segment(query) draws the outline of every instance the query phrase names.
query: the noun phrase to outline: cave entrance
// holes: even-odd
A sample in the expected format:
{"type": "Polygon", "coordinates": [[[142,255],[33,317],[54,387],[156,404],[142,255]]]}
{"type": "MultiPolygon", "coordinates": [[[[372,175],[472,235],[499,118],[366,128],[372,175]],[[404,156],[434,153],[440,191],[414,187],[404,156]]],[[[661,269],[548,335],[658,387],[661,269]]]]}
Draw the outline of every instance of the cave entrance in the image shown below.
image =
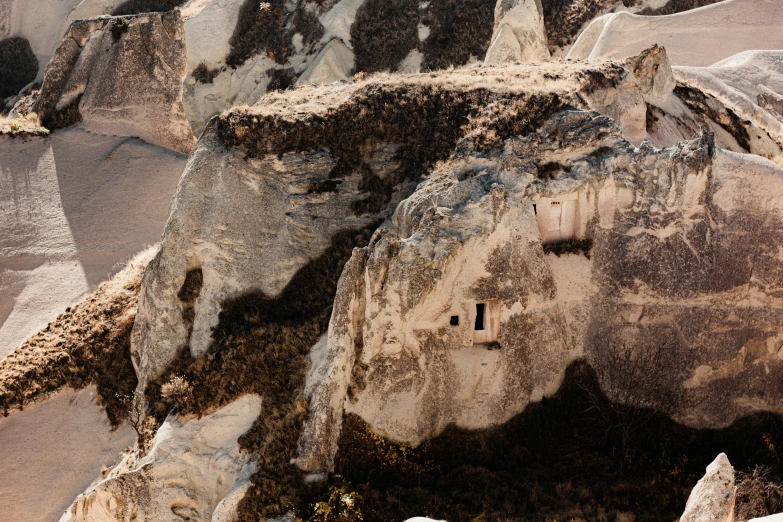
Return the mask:
{"type": "Polygon", "coordinates": [[[494,342],[498,340],[500,325],[500,303],[496,300],[475,302],[475,316],[473,320],[474,327],[473,334],[473,340],[474,344],[484,344],[494,342]]]}
{"type": "Polygon", "coordinates": [[[477,303],[476,308],[475,331],[484,331],[484,320],[486,305],[485,303],[477,303]]]}

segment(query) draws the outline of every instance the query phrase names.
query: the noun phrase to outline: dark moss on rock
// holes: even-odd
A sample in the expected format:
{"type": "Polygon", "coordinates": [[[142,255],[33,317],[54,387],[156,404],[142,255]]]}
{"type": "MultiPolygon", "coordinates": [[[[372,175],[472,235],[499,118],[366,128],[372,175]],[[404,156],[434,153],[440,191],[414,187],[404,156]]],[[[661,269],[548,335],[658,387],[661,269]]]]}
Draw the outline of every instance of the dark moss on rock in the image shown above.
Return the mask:
{"type": "Polygon", "coordinates": [[[149,12],[165,12],[181,6],[187,1],[185,0],[126,0],[112,11],[112,16],[131,15],[149,12]]]}
{"type": "MultiPolygon", "coordinates": [[[[783,480],[783,467],[774,448],[783,442],[783,419],[767,414],[746,418],[723,430],[694,430],[678,425],[663,415],[652,413],[634,435],[630,453],[623,457],[620,429],[599,412],[613,407],[599,389],[594,371],[583,362],[571,364],[561,388],[553,397],[534,404],[502,426],[475,431],[453,428],[415,448],[391,442],[374,433],[360,418],[349,414],[344,419],[332,486],[356,493],[363,501],[363,521],[403,520],[424,513],[433,518],[454,521],[487,520],[615,520],[630,513],[636,521],[677,520],[692,488],[718,453],[726,452],[736,469],[752,469],[758,465],[768,466],[768,480],[783,480]]],[[[296,513],[305,519],[310,513],[296,513]]]]}
{"type": "Polygon", "coordinates": [[[363,72],[395,71],[401,62],[418,44],[419,0],[366,0],[357,11],[355,21],[351,28],[351,41],[355,55],[356,70],[363,72]]]}
{"type": "Polygon", "coordinates": [[[204,84],[209,84],[213,83],[214,79],[220,74],[220,69],[217,68],[213,69],[208,67],[206,63],[202,62],[193,70],[192,75],[196,82],[204,84]]]}
{"type": "Polygon", "coordinates": [[[638,14],[643,15],[667,15],[682,12],[716,3],[723,0],[670,0],[667,4],[661,7],[653,9],[649,7],[641,10],[638,14]]]}
{"type": "MultiPolygon", "coordinates": [[[[570,45],[584,25],[589,22],[602,11],[619,3],[618,0],[542,0],[545,28],[549,45],[553,46],[562,47],[570,45]]],[[[635,4],[634,0],[623,0],[626,7],[635,4]]]]}
{"type": "Polygon", "coordinates": [[[473,57],[479,60],[483,60],[491,40],[494,23],[495,0],[433,0],[428,7],[423,22],[430,27],[430,36],[423,42],[424,68],[431,70],[463,65],[473,57]]]}
{"type": "Polygon", "coordinates": [[[250,521],[282,515],[293,508],[298,499],[292,494],[301,484],[301,474],[290,464],[307,410],[299,395],[303,387],[306,371],[306,355],[318,339],[327,329],[339,277],[355,246],[366,245],[379,222],[375,222],[364,229],[337,234],[325,252],[298,271],[278,297],[270,298],[259,292],[250,292],[224,302],[218,323],[213,332],[213,345],[204,356],[194,360],[186,349],[178,356],[161,378],[151,382],[146,391],[151,413],[160,423],[174,407],[185,413],[203,413],[228,403],[245,393],[258,393],[264,397],[264,413],[240,440],[241,447],[260,458],[257,472],[251,478],[252,486],[240,505],[238,521],[250,521]],[[193,389],[187,396],[165,397],[161,387],[175,377],[182,377],[193,389]]]}
{"type": "Polygon", "coordinates": [[[469,127],[476,147],[482,150],[489,150],[500,145],[505,138],[530,132],[545,118],[568,105],[558,94],[537,95],[498,93],[486,90],[455,91],[429,86],[397,85],[370,85],[353,95],[350,100],[321,114],[310,114],[307,118],[293,119],[235,111],[216,119],[218,137],[229,147],[244,147],[250,158],[268,154],[328,150],[338,161],[333,178],[357,172],[362,175],[361,190],[367,193],[367,198],[354,205],[354,211],[359,214],[376,212],[391,199],[392,192],[406,183],[422,178],[436,162],[447,158],[469,127]],[[366,151],[385,143],[400,144],[395,159],[400,166],[392,173],[381,179],[366,165],[366,151]],[[481,114],[480,126],[472,119],[481,114]],[[516,112],[502,110],[513,106],[516,112]],[[495,109],[487,112],[488,105],[495,109]]]}
{"type": "Polygon", "coordinates": [[[297,79],[297,75],[292,68],[285,68],[283,69],[271,69],[267,71],[267,75],[270,79],[267,87],[267,91],[281,90],[285,90],[295,85],[297,79]]]}
{"type": "Polygon", "coordinates": [[[27,39],[19,37],[12,37],[0,40],[0,100],[18,94],[21,89],[35,80],[38,72],[38,61],[27,39]]]}
{"type": "Polygon", "coordinates": [[[246,0],[241,7],[234,33],[229,41],[230,51],[226,61],[228,65],[235,68],[240,66],[251,57],[260,53],[264,53],[276,63],[283,64],[293,52],[292,41],[293,32],[287,29],[288,16],[284,0],[272,0],[268,2],[260,2],[256,0],[246,0]]]}
{"type": "Polygon", "coordinates": [[[751,150],[750,137],[747,128],[750,122],[745,122],[734,113],[731,109],[727,108],[713,97],[697,89],[682,85],[678,85],[675,89],[675,94],[691,109],[696,113],[707,117],[714,121],[728,132],[747,153],[751,150]]]}

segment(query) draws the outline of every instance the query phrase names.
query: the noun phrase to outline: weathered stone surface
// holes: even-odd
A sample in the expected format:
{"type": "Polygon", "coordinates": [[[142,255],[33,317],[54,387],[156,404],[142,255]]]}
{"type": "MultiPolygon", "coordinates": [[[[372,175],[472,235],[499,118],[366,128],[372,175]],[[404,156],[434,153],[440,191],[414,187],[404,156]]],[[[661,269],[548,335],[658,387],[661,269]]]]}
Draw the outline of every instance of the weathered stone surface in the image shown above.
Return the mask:
{"type": "Polygon", "coordinates": [[[582,356],[595,366],[610,399],[658,409],[693,427],[724,426],[753,411],[781,411],[783,359],[779,287],[783,272],[776,245],[782,244],[779,216],[783,199],[783,171],[770,161],[721,151],[708,133],[670,149],[632,148],[608,118],[584,111],[566,111],[555,116],[530,135],[509,138],[500,154],[462,154],[439,166],[411,197],[400,204],[393,218],[346,267],[335,302],[325,360],[333,361],[314,377],[311,416],[301,438],[298,465],[309,472],[329,469],[344,410],[361,416],[380,434],[416,445],[452,423],[467,429],[499,424],[558,388],[567,364],[582,356]],[[590,253],[551,254],[567,240],[590,253]],[[639,380],[635,368],[647,368],[639,380]]]}
{"type": "Polygon", "coordinates": [[[81,121],[88,130],[97,133],[138,137],[150,143],[187,154],[193,147],[194,137],[186,120],[182,100],[182,82],[185,76],[187,59],[182,21],[178,9],[165,13],[151,13],[129,17],[106,17],[77,21],[72,24],[46,71],[40,96],[35,109],[46,127],[62,127],[81,121]]]}
{"type": "Polygon", "coordinates": [[[171,417],[160,427],[147,453],[140,456],[138,448],[129,454],[99,482],[78,497],[61,518],[61,522],[85,522],[97,520],[105,522],[123,522],[133,520],[170,520],[173,515],[180,519],[225,522],[231,520],[237,502],[241,497],[255,465],[247,454],[240,453],[237,439],[248,430],[261,411],[261,397],[247,394],[217,411],[198,419],[171,417]]]}
{"type": "MultiPolygon", "coordinates": [[[[412,76],[402,82],[391,78],[327,89],[299,89],[285,95],[269,96],[254,109],[230,113],[206,131],[190,158],[177,191],[160,252],[145,274],[138,316],[133,332],[133,348],[141,381],[158,376],[178,350],[188,345],[193,356],[204,353],[211,341],[211,328],[217,324],[222,300],[256,289],[271,297],[279,294],[297,270],[323,253],[337,231],[357,230],[392,212],[397,203],[435,161],[448,157],[456,142],[468,130],[469,116],[476,116],[496,102],[511,104],[514,111],[530,111],[526,126],[553,107],[558,108],[591,82],[585,71],[601,71],[610,76],[619,74],[615,66],[549,65],[522,71],[500,68],[448,73],[434,79],[427,75],[412,76]],[[189,270],[202,269],[203,282],[191,322],[183,319],[184,304],[177,298],[189,270]],[[562,75],[555,87],[546,86],[545,75],[562,75]],[[525,78],[524,86],[507,86],[512,75],[525,78]],[[405,105],[391,106],[389,100],[405,100],[405,105]]],[[[503,111],[493,116],[489,116],[504,121],[503,111]]]]}
{"type": "Polygon", "coordinates": [[[543,18],[543,11],[540,0],[498,0],[495,10],[495,23],[492,40],[484,61],[485,65],[497,64],[507,62],[530,62],[547,60],[549,56],[543,18]]]}
{"type": "Polygon", "coordinates": [[[685,510],[679,522],[734,522],[735,483],[734,470],[726,455],[722,453],[707,467],[705,476],[696,485],[690,493],[685,510]]]}

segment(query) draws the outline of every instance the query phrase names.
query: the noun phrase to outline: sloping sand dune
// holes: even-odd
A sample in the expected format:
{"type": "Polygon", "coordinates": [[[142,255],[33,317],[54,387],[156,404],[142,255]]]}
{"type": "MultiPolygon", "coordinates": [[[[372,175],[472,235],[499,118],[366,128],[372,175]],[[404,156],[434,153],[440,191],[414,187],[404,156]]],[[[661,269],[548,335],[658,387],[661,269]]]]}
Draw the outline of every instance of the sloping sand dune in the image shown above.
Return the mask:
{"type": "Polygon", "coordinates": [[[0,358],[18,346],[27,337],[40,329],[121,267],[122,263],[147,246],[158,241],[167,216],[170,200],[185,162],[185,156],[134,139],[96,135],[77,128],[58,132],[51,137],[23,140],[0,139],[0,358]]]}
{"type": "Polygon", "coordinates": [[[0,417],[0,468],[3,472],[0,487],[0,521],[39,522],[57,521],[76,496],[101,475],[101,469],[117,462],[122,451],[134,443],[136,433],[126,425],[113,432],[104,413],[95,401],[96,393],[92,387],[77,391],[67,390],[46,401],[12,413],[6,418],[0,417]]]}
{"type": "Polygon", "coordinates": [[[624,12],[605,15],[594,20],[585,30],[573,46],[567,57],[573,59],[623,59],[637,54],[654,44],[665,46],[671,65],[707,66],[743,51],[752,49],[771,50],[783,48],[783,4],[778,0],[727,0],[715,4],[677,14],[653,17],[634,15],[624,12]]]}

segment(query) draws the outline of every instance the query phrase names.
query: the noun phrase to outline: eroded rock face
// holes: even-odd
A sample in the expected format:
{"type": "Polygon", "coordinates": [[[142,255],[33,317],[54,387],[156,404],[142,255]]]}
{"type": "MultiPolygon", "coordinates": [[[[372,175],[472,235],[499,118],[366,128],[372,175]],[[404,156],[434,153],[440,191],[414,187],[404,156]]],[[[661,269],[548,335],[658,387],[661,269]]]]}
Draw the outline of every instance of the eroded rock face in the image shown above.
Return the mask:
{"type": "Polygon", "coordinates": [[[541,0],[498,0],[495,11],[495,23],[492,40],[484,62],[487,65],[508,62],[527,62],[542,61],[549,58],[542,11],[541,0]]]}
{"type": "Polygon", "coordinates": [[[684,513],[679,522],[705,522],[709,521],[724,522],[734,522],[735,496],[735,481],[734,470],[726,455],[722,453],[707,467],[705,476],[696,485],[689,496],[684,513]]]}
{"type": "Polygon", "coordinates": [[[178,9],[165,13],[151,13],[129,17],[105,17],[77,21],[72,24],[47,68],[36,109],[44,125],[51,128],[67,126],[81,121],[88,130],[97,133],[138,137],[152,144],[187,153],[193,148],[194,138],[186,119],[182,99],[182,83],[185,76],[187,59],[182,21],[178,9]]]}
{"type": "MultiPolygon", "coordinates": [[[[620,74],[614,66],[549,65],[522,71],[500,68],[447,73],[434,79],[426,75],[334,87],[301,89],[285,95],[269,96],[253,110],[235,111],[214,122],[194,149],[180,182],[159,253],[146,272],[132,342],[141,385],[160,374],[181,348],[188,346],[194,357],[207,351],[223,300],[257,290],[270,298],[278,295],[299,269],[322,254],[338,232],[358,230],[387,217],[436,161],[447,158],[462,133],[470,131],[469,118],[484,115],[484,121],[494,120],[503,134],[524,128],[567,103],[585,104],[576,94],[591,82],[587,70],[610,76],[620,74]],[[179,297],[188,273],[200,269],[202,282],[196,302],[186,303],[179,297]],[[511,76],[525,78],[525,87],[507,88],[511,76]],[[561,75],[555,87],[545,85],[545,75],[561,75]],[[510,124],[507,114],[526,114],[525,118],[510,124]],[[405,101],[394,106],[389,100],[405,101]]],[[[490,132],[487,141],[501,144],[490,132]]]]}
{"type": "Polygon", "coordinates": [[[233,519],[237,502],[242,496],[254,467],[248,455],[240,452],[237,439],[248,430],[261,411],[261,398],[255,395],[246,395],[215,412],[198,419],[170,417],[159,429],[147,453],[141,456],[137,450],[127,455],[106,477],[77,498],[60,520],[64,522],[155,520],[171,519],[172,515],[182,519],[204,521],[224,521],[233,519]]]}
{"type": "Polygon", "coordinates": [[[694,427],[726,426],[738,417],[757,411],[780,411],[781,379],[783,357],[778,287],[782,273],[778,252],[783,171],[769,161],[721,151],[708,133],[670,149],[632,148],[609,119],[590,112],[568,111],[555,115],[532,134],[507,139],[501,154],[471,154],[472,143],[462,143],[456,156],[439,167],[395,213],[366,249],[356,250],[340,281],[323,366],[315,373],[310,418],[301,437],[298,465],[311,473],[330,469],[343,411],[358,414],[378,433],[416,445],[451,424],[473,429],[499,424],[558,388],[567,364],[582,356],[595,367],[610,399],[661,410],[694,427]]]}

